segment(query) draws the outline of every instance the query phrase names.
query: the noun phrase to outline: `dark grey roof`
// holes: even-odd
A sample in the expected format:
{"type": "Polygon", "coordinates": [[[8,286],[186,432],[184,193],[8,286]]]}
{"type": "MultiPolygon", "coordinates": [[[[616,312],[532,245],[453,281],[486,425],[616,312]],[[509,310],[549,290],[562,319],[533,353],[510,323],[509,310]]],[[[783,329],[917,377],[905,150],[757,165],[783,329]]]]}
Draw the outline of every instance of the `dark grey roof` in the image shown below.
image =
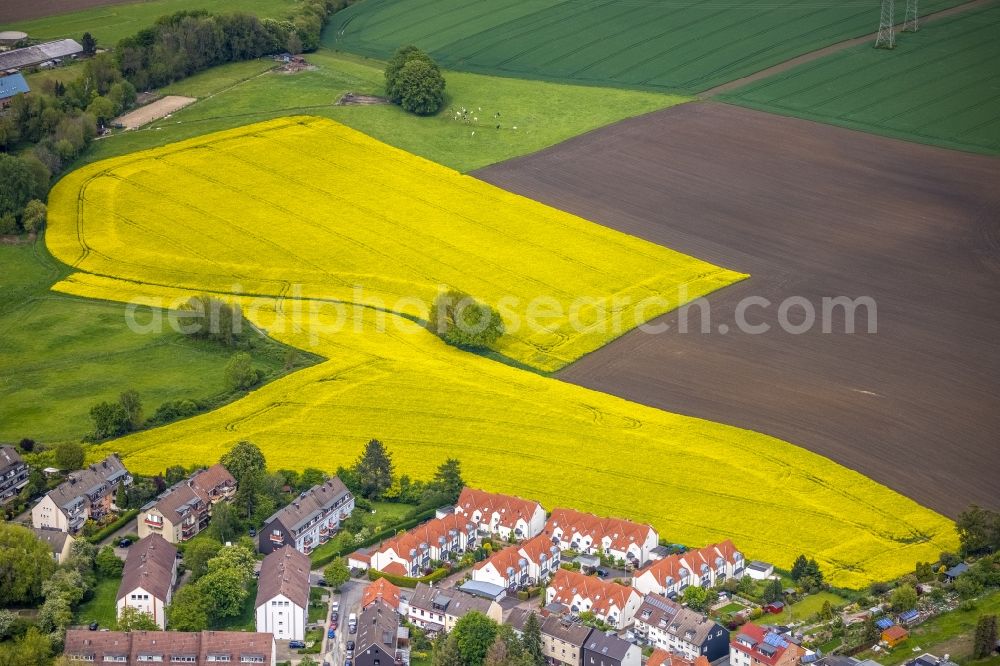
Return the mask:
{"type": "Polygon", "coordinates": [[[394,609],[379,599],[365,608],[361,613],[358,619],[356,645],[356,653],[360,654],[366,651],[371,647],[378,646],[394,658],[399,626],[399,618],[394,609]]]}
{"type": "Polygon", "coordinates": [[[542,633],[548,635],[577,647],[583,647],[587,642],[590,635],[594,630],[592,628],[577,622],[573,622],[564,617],[549,615],[542,623],[542,633]]]}
{"type": "Polygon", "coordinates": [[[632,644],[614,634],[608,634],[595,630],[591,632],[584,645],[584,649],[589,651],[608,656],[619,661],[625,658],[632,644]]]}
{"type": "Polygon", "coordinates": [[[95,494],[105,495],[116,490],[118,481],[129,476],[128,472],[121,461],[116,455],[112,454],[100,462],[93,464],[86,468],[71,473],[65,481],[48,493],[57,506],[63,509],[67,509],[83,501],[84,495],[95,494]]]}
{"type": "Polygon", "coordinates": [[[724,628],[720,625],[701,614],[660,595],[654,594],[648,594],[644,599],[635,616],[635,620],[667,632],[679,639],[695,645],[701,645],[717,630],[724,628]]]}
{"type": "Polygon", "coordinates": [[[2,446],[0,449],[0,475],[4,474],[9,470],[24,464],[22,459],[15,449],[10,446],[2,446]]]}
{"type": "Polygon", "coordinates": [[[291,503],[278,511],[265,521],[265,525],[277,520],[289,531],[295,531],[334,506],[338,501],[349,496],[349,491],[338,477],[333,477],[322,484],[318,485],[303,493],[291,503]]]}
{"type": "Polygon", "coordinates": [[[947,571],[946,574],[948,577],[955,578],[969,570],[968,566],[965,562],[961,562],[947,571]]]}
{"type": "Polygon", "coordinates": [[[83,47],[73,39],[61,39],[37,45],[0,53],[0,70],[15,69],[34,65],[57,58],[61,58],[82,53],[83,47]]]}
{"type": "Polygon", "coordinates": [[[817,666],[857,666],[860,662],[856,658],[840,655],[830,655],[822,657],[813,663],[817,666]]]}
{"type": "Polygon", "coordinates": [[[766,571],[774,566],[769,563],[755,560],[750,562],[747,566],[748,569],[752,569],[756,571],[766,571]]]}
{"type": "Polygon", "coordinates": [[[456,589],[448,589],[432,587],[424,583],[418,583],[409,600],[409,605],[419,609],[440,611],[443,607],[445,614],[459,618],[470,612],[474,611],[486,614],[494,602],[490,600],[474,596],[456,589]],[[436,604],[439,609],[433,609],[436,604]]]}
{"type": "Polygon", "coordinates": [[[41,528],[32,528],[37,537],[47,543],[54,554],[61,554],[65,546],[66,540],[71,537],[69,534],[60,530],[41,528]]]}

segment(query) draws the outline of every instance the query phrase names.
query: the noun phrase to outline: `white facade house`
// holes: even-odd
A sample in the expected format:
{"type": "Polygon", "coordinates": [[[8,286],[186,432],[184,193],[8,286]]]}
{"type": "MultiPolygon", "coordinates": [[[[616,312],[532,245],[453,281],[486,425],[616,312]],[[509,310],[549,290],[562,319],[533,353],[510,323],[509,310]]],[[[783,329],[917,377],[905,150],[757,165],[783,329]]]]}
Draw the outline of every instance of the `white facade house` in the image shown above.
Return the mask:
{"type": "Polygon", "coordinates": [[[137,542],[130,550],[126,559],[116,603],[117,613],[119,617],[124,607],[131,607],[152,617],[161,630],[166,628],[165,608],[171,602],[173,590],[176,583],[176,548],[159,535],[150,535],[137,542]]]}
{"type": "Polygon", "coordinates": [[[752,561],[746,565],[746,575],[755,580],[765,580],[771,577],[774,573],[774,568],[772,564],[760,561],[752,561]]]}
{"type": "Polygon", "coordinates": [[[256,628],[258,632],[273,634],[276,640],[304,640],[308,614],[310,587],[310,562],[309,557],[287,545],[273,552],[263,560],[258,583],[258,591],[255,604],[256,628]]]}
{"type": "Polygon", "coordinates": [[[633,624],[634,618],[644,598],[634,588],[564,569],[559,569],[546,589],[546,604],[559,603],[573,613],[590,612],[596,617],[619,631],[633,624]]]}
{"type": "Polygon", "coordinates": [[[538,502],[507,495],[491,493],[466,487],[461,493],[455,508],[455,512],[476,524],[479,530],[484,533],[497,535],[508,540],[519,540],[532,538],[541,533],[545,527],[546,517],[545,511],[538,502]]]}
{"type": "Polygon", "coordinates": [[[545,527],[545,533],[563,550],[571,549],[579,553],[592,554],[602,552],[608,557],[637,566],[641,566],[651,559],[651,553],[658,545],[658,533],[649,525],[636,523],[622,519],[602,517],[569,509],[556,508],[552,513],[545,527]]]}
{"type": "Polygon", "coordinates": [[[633,586],[643,594],[655,593],[672,598],[676,597],[686,588],[690,586],[712,587],[729,578],[741,579],[746,573],[745,561],[742,554],[735,547],[731,541],[726,541],[657,560],[634,575],[632,580],[633,586]]]}
{"type": "Polygon", "coordinates": [[[511,589],[524,585],[535,584],[549,579],[560,566],[561,556],[559,548],[543,533],[523,543],[506,547],[485,560],[475,565],[471,575],[474,581],[490,583],[503,588],[511,589]]]}
{"type": "Polygon", "coordinates": [[[475,525],[461,515],[451,514],[440,518],[434,518],[408,531],[386,540],[377,549],[351,554],[348,566],[365,569],[369,568],[389,574],[416,578],[436,560],[443,561],[477,546],[478,540],[475,525]]]}
{"type": "Polygon", "coordinates": [[[32,509],[32,525],[36,528],[56,529],[75,534],[88,519],[99,520],[116,509],[114,499],[119,484],[130,487],[133,479],[117,455],[111,455],[102,461],[91,465],[86,468],[70,473],[65,481],[44,496],[32,509]]]}

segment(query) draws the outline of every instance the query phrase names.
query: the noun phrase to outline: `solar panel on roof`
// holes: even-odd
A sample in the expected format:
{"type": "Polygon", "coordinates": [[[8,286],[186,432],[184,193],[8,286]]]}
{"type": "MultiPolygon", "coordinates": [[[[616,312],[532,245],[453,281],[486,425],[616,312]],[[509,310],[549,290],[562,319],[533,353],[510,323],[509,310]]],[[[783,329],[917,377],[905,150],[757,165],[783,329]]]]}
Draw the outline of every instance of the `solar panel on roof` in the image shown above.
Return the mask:
{"type": "Polygon", "coordinates": [[[878,619],[875,623],[877,627],[883,630],[887,629],[893,625],[894,623],[890,618],[885,617],[878,619]]]}
{"type": "Polygon", "coordinates": [[[762,640],[767,644],[775,647],[782,648],[788,647],[788,642],[779,635],[773,632],[767,632],[762,640]]]}
{"type": "Polygon", "coordinates": [[[917,610],[913,609],[905,612],[900,615],[900,620],[906,622],[911,621],[917,618],[919,614],[917,610]]]}

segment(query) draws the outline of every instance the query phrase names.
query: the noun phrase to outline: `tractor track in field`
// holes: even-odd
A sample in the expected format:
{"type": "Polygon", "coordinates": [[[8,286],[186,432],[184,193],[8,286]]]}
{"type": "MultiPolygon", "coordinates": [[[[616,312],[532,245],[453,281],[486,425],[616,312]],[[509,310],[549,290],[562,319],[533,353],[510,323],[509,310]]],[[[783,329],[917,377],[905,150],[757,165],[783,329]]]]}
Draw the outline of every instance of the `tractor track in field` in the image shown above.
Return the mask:
{"type": "MultiPolygon", "coordinates": [[[[723,93],[729,92],[801,65],[858,45],[874,42],[877,32],[873,32],[863,36],[842,41],[795,57],[746,76],[716,86],[699,93],[698,97],[702,99],[709,99],[723,93]]],[[[993,4],[997,0],[971,0],[967,2],[919,17],[918,25],[939,20],[953,15],[993,4]]],[[[898,23],[894,29],[898,32],[902,30],[903,23],[898,23]]]]}

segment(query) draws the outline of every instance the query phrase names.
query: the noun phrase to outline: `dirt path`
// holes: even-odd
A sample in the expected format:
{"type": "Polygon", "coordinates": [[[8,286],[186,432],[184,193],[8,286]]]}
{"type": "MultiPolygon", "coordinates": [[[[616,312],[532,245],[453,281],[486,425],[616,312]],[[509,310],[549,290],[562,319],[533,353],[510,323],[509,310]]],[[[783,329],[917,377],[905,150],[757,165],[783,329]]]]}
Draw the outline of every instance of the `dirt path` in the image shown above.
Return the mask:
{"type": "MultiPolygon", "coordinates": [[[[874,43],[877,33],[873,32],[863,36],[847,40],[813,51],[801,55],[752,74],[720,85],[700,93],[699,98],[707,99],[722,93],[728,92],[765,78],[791,69],[797,66],[864,43],[874,43]]],[[[992,4],[995,0],[969,0],[971,1],[920,17],[919,22],[921,26],[925,23],[933,22],[952,15],[992,4]]],[[[895,25],[897,32],[902,29],[903,23],[895,25]]]]}
{"type": "MultiPolygon", "coordinates": [[[[709,332],[701,333],[701,309],[690,308],[691,333],[679,334],[678,312],[655,321],[671,328],[660,335],[634,330],[557,373],[560,379],[660,408],[768,433],[831,458],[947,515],[955,516],[972,502],[998,508],[996,481],[1000,476],[1000,410],[996,406],[1000,329],[1000,159],[941,149],[713,102],[696,102],[635,118],[580,136],[541,152],[474,172],[475,177],[613,228],[751,275],[749,279],[708,296],[709,332]],[[804,298],[820,314],[823,297],[873,297],[877,306],[877,334],[868,334],[864,310],[854,324],[861,334],[844,335],[844,316],[833,316],[832,334],[817,325],[801,335],[782,330],[779,305],[791,297],[804,298]],[[768,299],[744,311],[748,322],[772,327],[763,335],[738,332],[738,310],[748,297],[768,299]]],[[[803,319],[798,306],[785,315],[794,325],[803,319]]]]}

